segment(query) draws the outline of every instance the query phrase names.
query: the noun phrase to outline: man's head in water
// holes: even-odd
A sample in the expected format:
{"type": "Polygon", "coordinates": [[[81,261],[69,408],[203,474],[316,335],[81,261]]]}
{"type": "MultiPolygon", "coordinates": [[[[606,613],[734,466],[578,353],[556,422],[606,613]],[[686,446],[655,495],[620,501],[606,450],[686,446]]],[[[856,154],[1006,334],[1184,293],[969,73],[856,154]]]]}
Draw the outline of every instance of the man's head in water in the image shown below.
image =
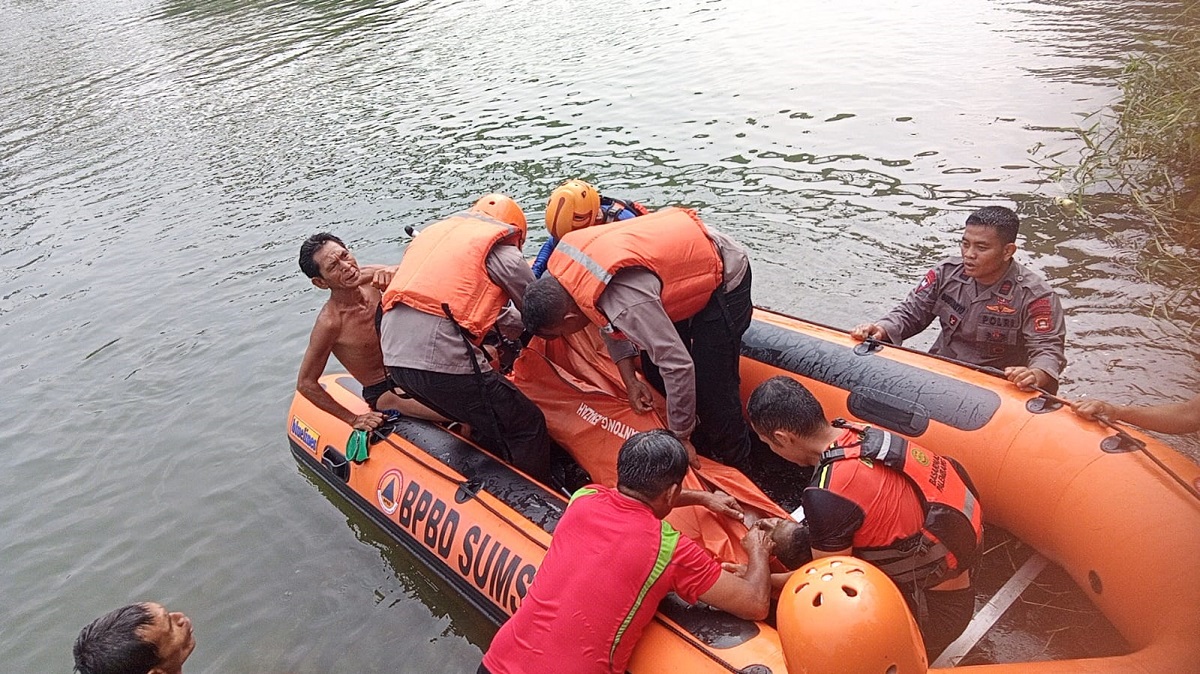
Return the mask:
{"type": "Polygon", "coordinates": [[[1019,219],[1015,212],[1003,206],[989,206],[977,210],[968,217],[960,245],[965,275],[988,287],[1001,279],[1007,271],[1017,247],[1015,243],[1019,229],[1019,219]]]}
{"type": "Polygon", "coordinates": [[[161,604],[146,602],[122,607],[100,617],[81,630],[73,649],[76,670],[81,674],[181,674],[182,666],[195,648],[195,640],[190,619],[180,612],[168,612],[161,604]]]}
{"type": "Polygon", "coordinates": [[[313,285],[319,288],[328,289],[357,287],[361,280],[361,272],[357,261],[340,239],[329,233],[318,233],[308,238],[300,247],[299,264],[301,271],[312,280],[313,285]]]}

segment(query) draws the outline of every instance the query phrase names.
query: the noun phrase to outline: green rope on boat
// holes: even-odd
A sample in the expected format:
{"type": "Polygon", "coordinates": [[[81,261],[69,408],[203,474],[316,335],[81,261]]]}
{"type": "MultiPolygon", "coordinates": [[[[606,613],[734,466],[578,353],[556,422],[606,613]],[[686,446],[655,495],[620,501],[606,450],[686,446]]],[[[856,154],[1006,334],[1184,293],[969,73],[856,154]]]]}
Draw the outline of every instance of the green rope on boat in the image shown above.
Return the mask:
{"type": "Polygon", "coordinates": [[[354,430],[349,437],[346,448],[346,459],[357,463],[361,463],[369,458],[368,449],[368,435],[366,431],[362,430],[354,430]]]}

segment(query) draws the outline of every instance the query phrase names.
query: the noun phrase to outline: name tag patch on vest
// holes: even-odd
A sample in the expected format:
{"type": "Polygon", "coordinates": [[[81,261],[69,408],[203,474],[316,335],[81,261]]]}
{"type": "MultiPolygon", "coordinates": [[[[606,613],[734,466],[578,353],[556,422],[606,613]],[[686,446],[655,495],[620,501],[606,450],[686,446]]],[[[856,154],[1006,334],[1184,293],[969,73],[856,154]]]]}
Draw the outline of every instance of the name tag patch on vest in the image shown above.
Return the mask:
{"type": "Polygon", "coordinates": [[[960,314],[965,313],[966,307],[944,292],[943,292],[939,299],[960,314]]]}

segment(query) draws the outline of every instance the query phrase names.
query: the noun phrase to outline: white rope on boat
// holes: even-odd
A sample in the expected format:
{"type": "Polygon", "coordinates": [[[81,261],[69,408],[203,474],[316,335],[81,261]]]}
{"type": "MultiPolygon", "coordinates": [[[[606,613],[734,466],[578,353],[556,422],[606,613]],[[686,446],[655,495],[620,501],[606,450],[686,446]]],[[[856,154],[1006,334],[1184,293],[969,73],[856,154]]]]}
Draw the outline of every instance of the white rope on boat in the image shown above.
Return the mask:
{"type": "Polygon", "coordinates": [[[1048,564],[1048,559],[1035,552],[1000,589],[987,602],[975,615],[962,634],[944,650],[932,664],[930,668],[946,668],[956,666],[991,628],[1048,564]]]}

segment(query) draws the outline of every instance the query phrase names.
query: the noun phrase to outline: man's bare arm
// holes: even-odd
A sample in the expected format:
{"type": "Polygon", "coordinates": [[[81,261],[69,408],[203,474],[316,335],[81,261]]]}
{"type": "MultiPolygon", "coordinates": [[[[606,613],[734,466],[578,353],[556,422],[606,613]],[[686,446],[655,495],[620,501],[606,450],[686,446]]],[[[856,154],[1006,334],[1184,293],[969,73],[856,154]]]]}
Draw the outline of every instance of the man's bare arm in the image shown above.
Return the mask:
{"type": "Polygon", "coordinates": [[[307,399],[320,409],[338,418],[358,430],[372,430],[382,423],[382,415],[373,411],[360,415],[356,415],[336,401],[319,383],[338,335],[339,326],[322,311],[312,331],[309,344],[302,361],[298,375],[296,389],[307,399]]]}
{"type": "Polygon", "coordinates": [[[1187,402],[1154,406],[1120,406],[1097,400],[1076,401],[1071,404],[1074,411],[1085,418],[1103,417],[1111,421],[1122,421],[1153,431],[1172,434],[1181,434],[1200,431],[1200,395],[1187,402]]]}
{"type": "Polygon", "coordinates": [[[705,602],[743,619],[754,620],[765,619],[769,611],[771,588],[769,557],[773,544],[769,535],[764,529],[752,528],[741,542],[750,557],[744,576],[737,575],[724,570],[714,585],[699,598],[705,602]]]}

